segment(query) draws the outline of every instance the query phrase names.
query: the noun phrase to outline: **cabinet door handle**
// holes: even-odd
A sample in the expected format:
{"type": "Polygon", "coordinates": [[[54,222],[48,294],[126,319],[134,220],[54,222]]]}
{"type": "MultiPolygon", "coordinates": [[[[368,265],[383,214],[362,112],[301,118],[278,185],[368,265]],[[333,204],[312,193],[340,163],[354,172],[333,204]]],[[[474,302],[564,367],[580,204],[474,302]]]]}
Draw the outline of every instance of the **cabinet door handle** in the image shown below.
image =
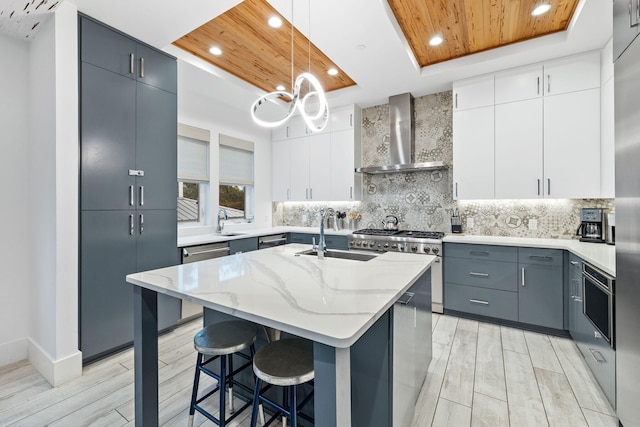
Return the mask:
{"type": "Polygon", "coordinates": [[[134,74],[134,54],[132,53],[130,53],[130,74],[134,74]]]}
{"type": "Polygon", "coordinates": [[[543,256],[533,255],[529,255],[529,259],[543,261],[553,261],[553,257],[549,256],[543,256]]]}
{"type": "Polygon", "coordinates": [[[308,188],[306,189],[305,190],[305,199],[308,200],[309,198],[309,192],[308,188]]]}
{"type": "Polygon", "coordinates": [[[597,363],[606,363],[606,360],[600,351],[590,348],[589,349],[589,350],[592,356],[597,363]]]}
{"type": "Polygon", "coordinates": [[[144,216],[145,215],[141,214],[139,216],[139,233],[142,234],[144,230],[144,216]]]}
{"type": "Polygon", "coordinates": [[[489,302],[487,301],[472,299],[470,299],[469,302],[475,304],[485,305],[489,305],[489,302]]]}
{"type": "Polygon", "coordinates": [[[313,200],[312,188],[309,189],[309,194],[310,196],[309,195],[310,200],[313,200]]]}
{"type": "Polygon", "coordinates": [[[522,287],[525,287],[525,269],[524,266],[521,270],[522,287]]]}
{"type": "Polygon", "coordinates": [[[350,114],[350,127],[353,127],[353,114],[350,114]]]}
{"type": "Polygon", "coordinates": [[[353,197],[353,188],[351,185],[350,190],[350,196],[349,196],[352,201],[353,197]]]}
{"type": "Polygon", "coordinates": [[[537,182],[537,191],[538,197],[541,193],[540,192],[540,179],[538,179],[537,182]]]}
{"type": "Polygon", "coordinates": [[[286,129],[286,136],[288,139],[289,135],[289,126],[287,126],[286,129]]]}
{"type": "Polygon", "coordinates": [[[458,184],[456,181],[455,186],[455,195],[457,199],[458,196],[458,184]]]}
{"type": "Polygon", "coordinates": [[[290,200],[290,190],[291,189],[287,188],[286,197],[287,200],[290,200]]]}
{"type": "Polygon", "coordinates": [[[548,178],[548,195],[550,195],[550,178],[548,178]]]}
{"type": "Polygon", "coordinates": [[[491,254],[487,251],[480,251],[472,250],[468,252],[471,254],[469,255],[477,255],[484,256],[488,256],[491,254]]]}
{"type": "Polygon", "coordinates": [[[470,272],[469,274],[470,276],[481,277],[489,277],[489,275],[490,274],[486,273],[470,272]]]}
{"type": "Polygon", "coordinates": [[[129,231],[130,235],[134,235],[134,216],[135,215],[131,214],[129,216],[129,221],[130,229],[129,231]]]}
{"type": "Polygon", "coordinates": [[[458,95],[456,92],[455,97],[455,107],[457,110],[458,106],[458,95]]]}
{"type": "Polygon", "coordinates": [[[143,78],[144,78],[144,58],[140,58],[140,77],[143,78]]]}
{"type": "Polygon", "coordinates": [[[140,196],[139,204],[140,206],[144,206],[144,186],[140,186],[139,190],[140,196]]]}
{"type": "Polygon", "coordinates": [[[129,187],[129,205],[132,206],[134,205],[134,187],[135,186],[131,185],[129,187]]]}
{"type": "Polygon", "coordinates": [[[547,77],[548,89],[548,93],[550,93],[550,74],[548,74],[547,77]]]}
{"type": "Polygon", "coordinates": [[[540,94],[540,77],[537,77],[537,94],[540,94]]]}

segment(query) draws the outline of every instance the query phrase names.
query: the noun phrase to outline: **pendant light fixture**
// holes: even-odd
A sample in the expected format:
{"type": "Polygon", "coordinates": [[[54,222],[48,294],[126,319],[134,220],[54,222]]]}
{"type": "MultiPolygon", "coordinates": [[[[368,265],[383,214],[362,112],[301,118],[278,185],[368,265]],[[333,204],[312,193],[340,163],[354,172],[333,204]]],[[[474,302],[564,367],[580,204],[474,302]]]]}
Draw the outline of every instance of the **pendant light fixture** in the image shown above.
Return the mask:
{"type": "Polygon", "coordinates": [[[285,123],[295,112],[296,108],[312,133],[323,130],[328,122],[329,116],[329,109],[324,91],[319,81],[311,72],[310,50],[311,26],[311,0],[309,0],[308,71],[302,73],[294,80],[294,49],[293,0],[291,0],[291,66],[292,94],[280,89],[260,97],[253,103],[251,110],[252,119],[259,125],[265,127],[276,127],[285,123]],[[274,121],[266,121],[257,117],[256,113],[261,106],[268,102],[275,102],[279,98],[289,102],[289,106],[284,116],[274,121]],[[301,91],[305,82],[309,85],[307,94],[301,98],[301,91]]]}

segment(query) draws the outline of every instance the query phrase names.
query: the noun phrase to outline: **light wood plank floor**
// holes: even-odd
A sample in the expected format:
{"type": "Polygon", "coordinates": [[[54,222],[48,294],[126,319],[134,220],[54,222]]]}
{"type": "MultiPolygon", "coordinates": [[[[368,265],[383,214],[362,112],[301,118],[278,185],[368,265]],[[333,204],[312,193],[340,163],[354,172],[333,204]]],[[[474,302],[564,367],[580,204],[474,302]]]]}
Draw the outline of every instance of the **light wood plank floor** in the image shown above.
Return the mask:
{"type": "MultiPolygon", "coordinates": [[[[572,340],[532,333],[510,328],[434,314],[433,356],[428,378],[419,397],[412,427],[435,426],[513,426],[555,426],[616,427],[618,422],[572,340]]],[[[51,387],[29,363],[24,361],[0,368],[0,426],[109,426],[134,426],[133,383],[133,350],[128,350],[83,368],[82,377],[58,387],[51,387]]],[[[195,320],[159,338],[160,424],[167,427],[186,426],[195,359],[192,338],[202,324],[195,320]]],[[[231,427],[249,427],[249,415],[248,410],[232,423],[231,427]]],[[[213,425],[197,413],[194,425],[213,425]]],[[[208,408],[214,414],[218,413],[217,403],[210,400],[208,408]]],[[[213,381],[204,382],[205,390],[214,386],[213,381]]]]}

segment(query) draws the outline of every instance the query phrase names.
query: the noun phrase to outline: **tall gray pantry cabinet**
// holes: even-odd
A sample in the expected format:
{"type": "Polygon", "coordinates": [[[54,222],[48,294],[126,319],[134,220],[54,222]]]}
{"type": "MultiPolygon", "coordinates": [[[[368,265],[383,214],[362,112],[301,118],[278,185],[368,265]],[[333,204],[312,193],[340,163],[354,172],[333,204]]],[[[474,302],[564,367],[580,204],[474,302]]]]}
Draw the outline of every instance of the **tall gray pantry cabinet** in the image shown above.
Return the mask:
{"type": "MultiPolygon", "coordinates": [[[[125,282],[126,274],[178,264],[177,235],[177,64],[174,58],[139,42],[84,15],[79,16],[80,93],[80,266],[79,289],[80,347],[85,363],[133,343],[133,287],[125,282]]],[[[159,294],[158,303],[160,331],[175,326],[179,317],[179,300],[159,294]]]]}

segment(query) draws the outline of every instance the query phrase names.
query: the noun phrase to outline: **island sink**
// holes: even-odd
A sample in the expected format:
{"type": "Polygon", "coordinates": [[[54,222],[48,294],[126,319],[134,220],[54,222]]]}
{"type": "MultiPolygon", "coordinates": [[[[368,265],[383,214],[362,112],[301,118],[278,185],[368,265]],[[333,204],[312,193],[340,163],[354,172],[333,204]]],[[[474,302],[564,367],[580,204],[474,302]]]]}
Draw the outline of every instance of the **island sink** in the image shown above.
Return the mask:
{"type": "MultiPolygon", "coordinates": [[[[365,254],[356,252],[335,250],[326,250],[324,256],[327,258],[336,258],[352,260],[361,261],[368,261],[377,257],[377,255],[371,254],[365,254]]],[[[317,250],[311,249],[296,253],[296,256],[301,255],[306,255],[317,256],[317,250]]]]}

